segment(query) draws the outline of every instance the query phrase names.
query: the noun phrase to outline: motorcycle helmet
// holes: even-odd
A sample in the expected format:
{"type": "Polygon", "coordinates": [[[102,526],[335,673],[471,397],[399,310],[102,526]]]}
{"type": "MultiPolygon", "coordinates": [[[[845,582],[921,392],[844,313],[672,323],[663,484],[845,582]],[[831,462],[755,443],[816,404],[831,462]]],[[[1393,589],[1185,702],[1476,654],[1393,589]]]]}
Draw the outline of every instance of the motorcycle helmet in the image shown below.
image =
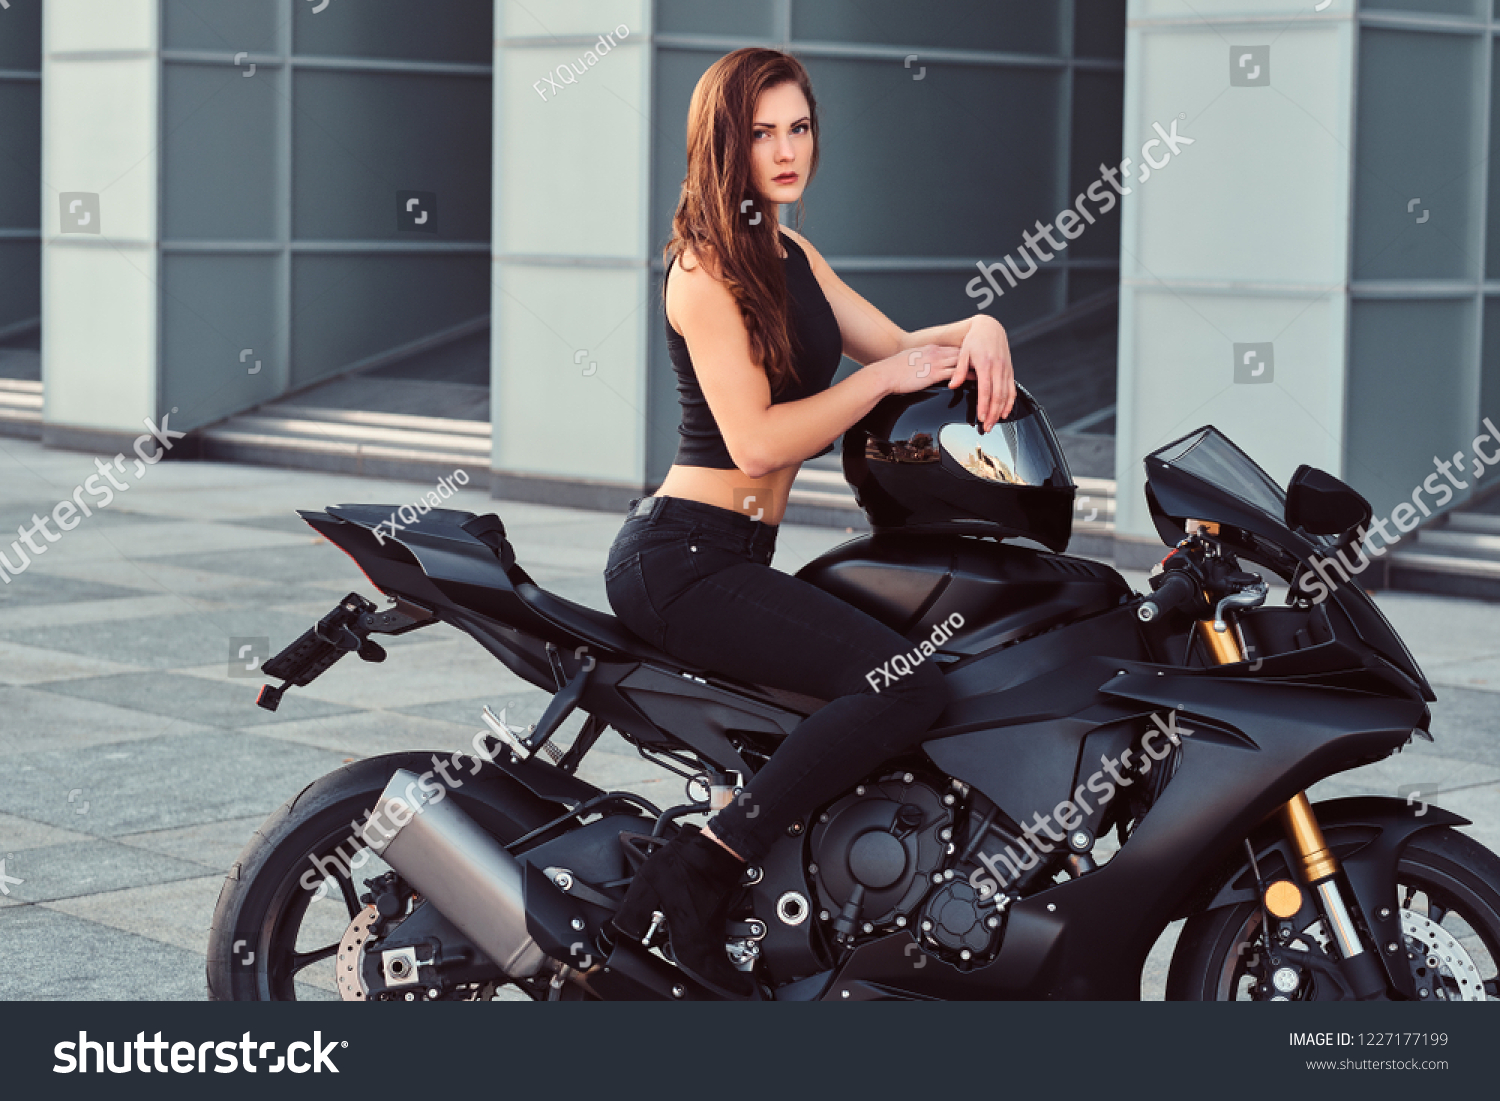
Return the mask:
{"type": "Polygon", "coordinates": [[[921,391],[887,397],[843,435],[843,472],[875,532],[953,533],[1029,539],[1060,553],[1070,541],[1076,488],[1063,453],[1043,408],[1018,384],[1011,414],[982,436],[977,428],[977,383],[971,379],[955,390],[939,383],[921,391]]]}

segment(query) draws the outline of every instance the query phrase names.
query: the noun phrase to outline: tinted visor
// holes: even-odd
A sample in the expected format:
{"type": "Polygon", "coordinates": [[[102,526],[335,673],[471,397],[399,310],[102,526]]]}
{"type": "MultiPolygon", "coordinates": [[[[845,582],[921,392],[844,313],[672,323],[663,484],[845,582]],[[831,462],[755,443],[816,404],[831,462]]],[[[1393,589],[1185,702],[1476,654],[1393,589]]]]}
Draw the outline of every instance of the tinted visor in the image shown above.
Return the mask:
{"type": "Polygon", "coordinates": [[[939,443],[945,468],[958,469],[983,480],[1000,484],[1062,488],[1072,486],[1072,477],[1062,450],[1046,418],[1026,391],[1018,386],[1017,397],[1009,417],[983,435],[974,424],[959,422],[946,424],[939,430],[939,443]]]}

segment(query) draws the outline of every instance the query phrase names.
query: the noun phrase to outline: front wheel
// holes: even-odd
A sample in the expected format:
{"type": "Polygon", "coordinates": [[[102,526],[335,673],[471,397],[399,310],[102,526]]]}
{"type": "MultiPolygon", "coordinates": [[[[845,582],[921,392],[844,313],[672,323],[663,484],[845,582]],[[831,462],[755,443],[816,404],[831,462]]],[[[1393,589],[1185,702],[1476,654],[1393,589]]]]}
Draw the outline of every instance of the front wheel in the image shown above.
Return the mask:
{"type": "MultiPolygon", "coordinates": [[[[1472,839],[1447,826],[1424,830],[1409,840],[1397,864],[1397,893],[1404,944],[1424,1001],[1500,999],[1500,858],[1472,839]]],[[[1331,996],[1313,975],[1303,975],[1295,989],[1280,992],[1266,980],[1264,936],[1259,905],[1250,901],[1193,916],[1186,924],[1171,963],[1166,993],[1168,1000],[1268,1000],[1279,995],[1286,1000],[1314,1000],[1331,996]]],[[[1334,955],[1321,919],[1296,932],[1284,943],[1295,949],[1334,955]]]]}
{"type": "MultiPolygon", "coordinates": [[[[365,759],[321,777],[277,810],[257,830],[228,873],[215,908],[207,958],[208,996],[213,1000],[258,1001],[340,999],[336,957],[357,916],[364,912],[363,883],[391,870],[363,844],[358,831],[396,769],[430,774],[432,757],[421,753],[401,753],[365,759]]],[[[453,771],[460,784],[448,793],[473,820],[505,844],[553,818],[561,809],[543,801],[491,765],[477,766],[472,758],[456,757],[453,771]]],[[[491,994],[493,985],[469,993],[491,994]]]]}

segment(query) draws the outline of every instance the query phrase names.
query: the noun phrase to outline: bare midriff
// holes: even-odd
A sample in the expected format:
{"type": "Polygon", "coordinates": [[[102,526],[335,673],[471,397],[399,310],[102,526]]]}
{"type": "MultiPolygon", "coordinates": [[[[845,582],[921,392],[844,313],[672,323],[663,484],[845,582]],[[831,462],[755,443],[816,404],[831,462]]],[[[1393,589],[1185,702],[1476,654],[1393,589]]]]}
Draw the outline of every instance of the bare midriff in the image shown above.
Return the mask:
{"type": "Polygon", "coordinates": [[[655,495],[687,499],[725,509],[771,525],[779,525],[784,514],[791,486],[800,464],[775,471],[758,479],[752,478],[736,468],[723,469],[678,465],[672,466],[655,495]]]}

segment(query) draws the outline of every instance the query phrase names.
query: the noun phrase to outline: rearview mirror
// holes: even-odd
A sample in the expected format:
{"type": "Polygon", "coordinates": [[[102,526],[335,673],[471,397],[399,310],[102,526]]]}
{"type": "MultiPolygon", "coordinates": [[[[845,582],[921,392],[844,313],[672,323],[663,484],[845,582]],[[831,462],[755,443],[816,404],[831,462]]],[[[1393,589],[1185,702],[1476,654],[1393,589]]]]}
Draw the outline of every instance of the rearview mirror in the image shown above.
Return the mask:
{"type": "Polygon", "coordinates": [[[1328,473],[1304,464],[1298,467],[1288,486],[1285,511],[1287,526],[1315,535],[1341,535],[1350,530],[1368,524],[1372,517],[1372,507],[1357,491],[1328,473]]]}

